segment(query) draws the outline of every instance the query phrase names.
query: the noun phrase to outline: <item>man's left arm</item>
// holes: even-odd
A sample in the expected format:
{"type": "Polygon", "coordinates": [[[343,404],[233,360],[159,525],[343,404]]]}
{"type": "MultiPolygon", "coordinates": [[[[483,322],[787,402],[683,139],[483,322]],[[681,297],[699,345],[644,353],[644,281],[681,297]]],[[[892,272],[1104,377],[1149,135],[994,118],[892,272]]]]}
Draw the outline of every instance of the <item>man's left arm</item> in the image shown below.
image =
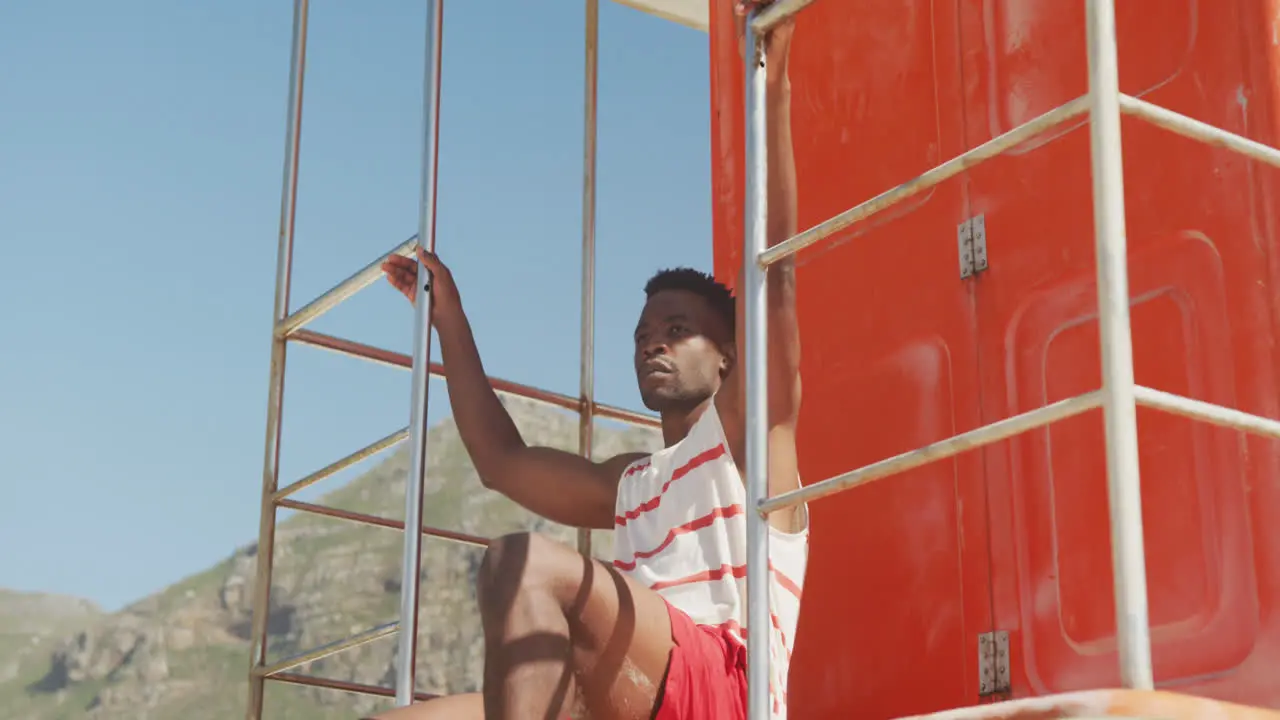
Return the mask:
{"type": "MultiPolygon", "coordinates": [[[[768,323],[768,369],[769,459],[768,488],[771,497],[800,487],[795,440],[801,395],[799,330],[797,322],[794,261],[789,257],[771,265],[768,271],[767,317],[768,323]]],[[[791,93],[788,66],[793,20],[771,31],[766,47],[766,119],[768,216],[766,230],[766,244],[772,247],[797,233],[797,183],[791,125],[791,93]]],[[[738,292],[736,350],[739,360],[727,385],[717,397],[717,409],[726,419],[726,428],[736,460],[741,464],[745,441],[744,385],[745,373],[741,367],[745,330],[743,297],[738,292]]],[[[771,514],[770,522],[777,530],[796,532],[805,527],[806,515],[800,507],[771,514]]],[[[743,263],[752,262],[754,258],[744,257],[743,263]]]]}
{"type": "MultiPolygon", "coordinates": [[[[767,184],[768,217],[766,231],[766,243],[770,248],[795,235],[798,230],[798,192],[791,123],[791,90],[787,67],[792,26],[777,29],[771,38],[767,63],[766,128],[768,173],[767,184]],[[786,45],[775,48],[774,43],[786,45]]],[[[795,426],[800,404],[800,341],[797,318],[794,256],[789,256],[769,266],[767,309],[769,328],[769,410],[771,426],[795,426]]]]}

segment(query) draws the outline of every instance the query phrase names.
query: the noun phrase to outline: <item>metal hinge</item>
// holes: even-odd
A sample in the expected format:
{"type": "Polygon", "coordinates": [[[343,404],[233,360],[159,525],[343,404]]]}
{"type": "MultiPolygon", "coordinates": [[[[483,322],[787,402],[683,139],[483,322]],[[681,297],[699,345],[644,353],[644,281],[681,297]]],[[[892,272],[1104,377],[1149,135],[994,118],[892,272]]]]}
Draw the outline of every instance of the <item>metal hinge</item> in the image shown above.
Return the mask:
{"type": "Polygon", "coordinates": [[[996,631],[978,634],[979,672],[979,697],[1010,692],[1011,688],[1011,679],[1009,649],[1009,637],[1007,631],[996,631]]]}
{"type": "Polygon", "coordinates": [[[967,278],[988,268],[985,220],[984,214],[963,221],[958,226],[958,238],[960,273],[961,278],[967,278]]]}

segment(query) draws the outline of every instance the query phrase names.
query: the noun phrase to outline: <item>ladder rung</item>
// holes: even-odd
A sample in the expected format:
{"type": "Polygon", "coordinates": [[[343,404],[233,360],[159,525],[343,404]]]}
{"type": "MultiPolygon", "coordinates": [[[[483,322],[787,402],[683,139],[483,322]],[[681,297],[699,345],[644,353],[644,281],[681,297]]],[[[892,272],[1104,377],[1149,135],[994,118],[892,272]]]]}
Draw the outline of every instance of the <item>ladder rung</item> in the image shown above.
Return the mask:
{"type": "MultiPolygon", "coordinates": [[[[347,355],[376,362],[403,369],[412,369],[412,356],[309,330],[299,330],[289,337],[293,341],[347,355]]],[[[580,411],[583,403],[580,399],[503,379],[489,376],[490,385],[496,390],[543,402],[573,411],[580,411]]],[[[596,417],[608,418],[646,427],[660,427],[660,420],[656,417],[617,407],[599,403],[594,403],[594,413],[596,417]]],[[[432,376],[443,378],[446,370],[442,364],[433,362],[430,367],[432,376]]]]}
{"type": "Polygon", "coordinates": [[[390,255],[412,256],[414,246],[417,240],[415,235],[379,257],[346,279],[280,321],[276,328],[277,334],[289,336],[306,324],[313,321],[369,285],[377,281],[383,274],[380,266],[390,255]]]}
{"type": "MultiPolygon", "coordinates": [[[[274,503],[279,507],[375,526],[403,531],[405,526],[404,522],[367,514],[311,503],[287,499],[274,503]]],[[[423,527],[422,534],[478,547],[487,547],[490,540],[479,536],[437,528],[423,527]]]]}
{"type": "Polygon", "coordinates": [[[1122,112],[1146,120],[1152,124],[1183,136],[1212,145],[1227,148],[1251,158],[1280,168],[1280,150],[1219,128],[1168,109],[1128,95],[1120,94],[1119,103],[1122,112]]]}
{"type": "Polygon", "coordinates": [[[933,187],[1006,151],[1056,126],[1088,111],[1089,95],[1084,95],[1039,116],[974,148],[856,206],[763,251],[759,256],[759,265],[766,267],[811,245],[827,238],[866,218],[933,187]]]}
{"type": "Polygon", "coordinates": [[[282,489],[277,490],[273,495],[272,502],[277,502],[295,493],[327,478],[348,467],[377,454],[405,440],[409,435],[409,428],[405,427],[358,450],[298,480],[282,489]]]}
{"type": "Polygon", "coordinates": [[[396,633],[399,625],[397,620],[375,627],[342,640],[337,641],[269,665],[255,668],[255,672],[265,677],[272,677],[284,671],[334,655],[345,650],[369,643],[396,633]]]}
{"type": "Polygon", "coordinates": [[[1090,392],[1029,411],[978,428],[789,492],[766,499],[759,504],[760,511],[765,514],[814,500],[990,444],[1039,427],[1077,415],[1100,406],[1102,399],[1102,390],[1095,390],[1090,392]]]}
{"type": "MultiPolygon", "coordinates": [[[[291,334],[289,339],[294,342],[369,361],[399,369],[412,369],[412,357],[409,355],[351,340],[304,329],[291,334]]],[[[432,363],[431,368],[432,375],[442,376],[440,363],[432,363]]]]}
{"type": "MultiPolygon", "coordinates": [[[[291,684],[332,689],[358,694],[385,697],[395,697],[395,689],[384,687],[291,673],[280,673],[267,679],[291,684]]],[[[415,699],[421,701],[431,700],[440,696],[427,693],[415,693],[415,699]]]]}
{"type": "Polygon", "coordinates": [[[1280,421],[1252,414],[1222,406],[1142,386],[1134,386],[1134,394],[1137,404],[1173,414],[1255,434],[1280,439],[1280,421]]]}

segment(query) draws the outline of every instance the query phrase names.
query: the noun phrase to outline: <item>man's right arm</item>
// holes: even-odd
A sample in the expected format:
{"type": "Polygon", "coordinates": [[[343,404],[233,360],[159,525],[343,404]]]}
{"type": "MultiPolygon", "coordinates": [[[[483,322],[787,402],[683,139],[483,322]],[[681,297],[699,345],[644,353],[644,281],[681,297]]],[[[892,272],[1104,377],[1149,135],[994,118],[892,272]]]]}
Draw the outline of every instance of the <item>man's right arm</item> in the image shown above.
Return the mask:
{"type": "MultiPolygon", "coordinates": [[[[622,454],[601,463],[559,449],[527,446],[487,378],[458,291],[449,269],[433,254],[417,247],[416,256],[431,273],[432,321],[438,335],[453,415],[459,434],[484,486],[502,493],[530,511],[564,525],[592,528],[612,529],[618,485],[625,467],[646,455],[639,453],[622,454]]],[[[418,290],[418,264],[413,259],[392,254],[381,264],[389,283],[413,303],[418,290]]]]}
{"type": "Polygon", "coordinates": [[[501,493],[531,511],[559,523],[577,527],[612,528],[614,524],[616,494],[621,475],[627,466],[645,455],[640,453],[620,455],[600,463],[555,448],[528,446],[488,380],[468,321],[459,302],[445,312],[436,313],[436,326],[455,424],[483,484],[487,487],[501,493]]]}

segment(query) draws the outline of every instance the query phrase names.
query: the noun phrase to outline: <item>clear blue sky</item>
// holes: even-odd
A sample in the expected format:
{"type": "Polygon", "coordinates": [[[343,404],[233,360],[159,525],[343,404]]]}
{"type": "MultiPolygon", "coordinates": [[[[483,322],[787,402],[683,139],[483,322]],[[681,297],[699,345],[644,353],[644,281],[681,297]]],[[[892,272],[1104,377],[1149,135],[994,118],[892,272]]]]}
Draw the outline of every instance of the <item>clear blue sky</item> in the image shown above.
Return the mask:
{"type": "MultiPolygon", "coordinates": [[[[237,546],[256,539],[292,10],[289,0],[190,2],[124,0],[112,3],[4,3],[0,8],[0,424],[0,586],[80,595],[113,610],[225,557],[237,546]]],[[[437,247],[458,277],[490,373],[571,394],[577,390],[583,3],[502,0],[447,4],[437,247]]],[[[707,36],[603,1],[601,38],[597,389],[603,402],[639,407],[629,364],[629,339],[646,277],[659,267],[686,264],[711,269],[707,36]]],[[[354,3],[312,3],[293,293],[294,308],[415,232],[417,217],[425,6],[417,1],[354,3]]],[[[289,357],[282,477],[287,482],[403,425],[408,418],[408,373],[297,347],[289,357]]],[[[315,329],[408,351],[413,315],[407,304],[380,282],[315,325],[315,329]]],[[[436,418],[447,399],[433,382],[436,418]]]]}

